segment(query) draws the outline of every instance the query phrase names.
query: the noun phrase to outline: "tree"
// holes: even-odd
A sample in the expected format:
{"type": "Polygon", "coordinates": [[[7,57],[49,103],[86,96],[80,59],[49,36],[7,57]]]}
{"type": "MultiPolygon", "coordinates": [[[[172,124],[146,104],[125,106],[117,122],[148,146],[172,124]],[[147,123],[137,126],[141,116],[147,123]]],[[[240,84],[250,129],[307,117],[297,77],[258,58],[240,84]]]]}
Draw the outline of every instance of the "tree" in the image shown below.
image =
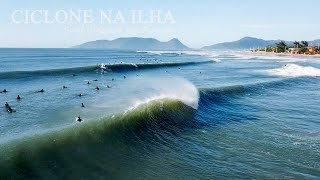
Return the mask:
{"type": "Polygon", "coordinates": [[[295,48],[299,48],[301,46],[299,42],[298,41],[294,41],[294,43],[293,43],[295,47],[295,48]]]}
{"type": "Polygon", "coordinates": [[[278,42],[280,43],[276,43],[277,52],[279,53],[287,51],[286,50],[287,44],[283,41],[278,42]]]}
{"type": "Polygon", "coordinates": [[[307,41],[301,41],[302,46],[304,47],[308,47],[309,45],[307,41]]]}

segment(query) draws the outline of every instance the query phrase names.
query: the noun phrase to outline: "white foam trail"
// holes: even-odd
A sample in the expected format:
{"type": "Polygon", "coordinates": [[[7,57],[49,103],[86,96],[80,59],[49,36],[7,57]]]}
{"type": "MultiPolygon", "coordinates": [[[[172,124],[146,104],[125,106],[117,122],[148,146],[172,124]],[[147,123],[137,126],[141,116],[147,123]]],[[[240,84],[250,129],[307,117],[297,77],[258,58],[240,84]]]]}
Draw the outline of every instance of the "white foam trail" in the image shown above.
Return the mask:
{"type": "Polygon", "coordinates": [[[198,107],[199,98],[199,94],[198,90],[195,86],[195,85],[188,81],[184,79],[180,78],[174,78],[168,81],[168,80],[155,79],[152,86],[159,92],[154,95],[149,97],[142,100],[137,100],[134,104],[129,110],[133,109],[143,104],[145,104],[155,100],[168,99],[166,98],[180,101],[189,106],[195,109],[199,108],[198,107]]]}
{"type": "Polygon", "coordinates": [[[320,69],[309,66],[301,66],[294,64],[288,64],[284,66],[284,67],[276,69],[267,70],[267,74],[268,73],[272,75],[283,76],[291,77],[308,76],[314,76],[312,77],[320,76],[320,69]]]}

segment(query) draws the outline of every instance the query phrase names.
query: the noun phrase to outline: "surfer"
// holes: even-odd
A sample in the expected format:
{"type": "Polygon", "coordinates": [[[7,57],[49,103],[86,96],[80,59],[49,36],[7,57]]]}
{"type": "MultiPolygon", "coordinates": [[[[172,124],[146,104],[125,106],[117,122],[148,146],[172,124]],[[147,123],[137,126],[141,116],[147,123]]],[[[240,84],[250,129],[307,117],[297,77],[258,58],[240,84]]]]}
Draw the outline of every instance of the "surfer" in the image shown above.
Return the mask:
{"type": "Polygon", "coordinates": [[[100,87],[96,86],[96,90],[99,90],[99,88],[100,87]]]}
{"type": "Polygon", "coordinates": [[[94,80],[92,81],[99,81],[96,79],[94,80]]]}
{"type": "Polygon", "coordinates": [[[9,106],[7,110],[7,112],[11,113],[14,112],[16,112],[9,106]]]}
{"type": "Polygon", "coordinates": [[[4,107],[5,105],[5,109],[6,108],[10,107],[8,103],[9,102],[5,102],[4,107]]]}
{"type": "Polygon", "coordinates": [[[21,98],[18,94],[16,98],[18,100],[20,100],[21,98]]]}
{"type": "Polygon", "coordinates": [[[83,103],[81,103],[81,107],[85,107],[83,103]]]}
{"type": "Polygon", "coordinates": [[[64,86],[63,85],[63,89],[66,89],[68,87],[64,86]]]}
{"type": "Polygon", "coordinates": [[[5,89],[1,92],[4,93],[9,92],[5,89]]]}
{"type": "Polygon", "coordinates": [[[108,84],[107,87],[107,88],[111,88],[108,84]]]}
{"type": "Polygon", "coordinates": [[[90,84],[89,80],[87,83],[88,84],[90,84]]]}
{"type": "Polygon", "coordinates": [[[81,97],[83,95],[81,93],[77,96],[81,97]]]}
{"type": "Polygon", "coordinates": [[[73,77],[77,75],[75,74],[72,75],[73,77]]]}
{"type": "Polygon", "coordinates": [[[126,76],[124,76],[124,79],[126,79],[126,76]]]}
{"type": "Polygon", "coordinates": [[[112,78],[112,81],[114,81],[114,78],[112,78]]]}
{"type": "Polygon", "coordinates": [[[76,121],[81,122],[82,120],[80,116],[76,118],[76,121]]]}
{"type": "Polygon", "coordinates": [[[44,89],[39,90],[41,91],[37,91],[43,93],[44,91],[44,89]]]}

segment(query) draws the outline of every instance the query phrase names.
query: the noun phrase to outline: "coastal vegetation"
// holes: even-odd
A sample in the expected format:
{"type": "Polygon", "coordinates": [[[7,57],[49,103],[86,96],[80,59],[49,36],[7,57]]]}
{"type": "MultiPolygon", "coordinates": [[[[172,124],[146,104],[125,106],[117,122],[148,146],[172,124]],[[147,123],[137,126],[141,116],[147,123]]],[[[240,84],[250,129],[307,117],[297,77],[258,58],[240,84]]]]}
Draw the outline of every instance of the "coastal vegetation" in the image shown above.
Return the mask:
{"type": "Polygon", "coordinates": [[[306,41],[302,41],[300,42],[296,41],[292,42],[294,43],[288,44],[284,41],[279,41],[281,42],[276,43],[272,46],[264,47],[266,48],[257,49],[254,51],[260,51],[276,53],[281,53],[298,54],[302,54],[311,55],[320,54],[320,48],[316,46],[310,46],[308,42],[306,41]]]}

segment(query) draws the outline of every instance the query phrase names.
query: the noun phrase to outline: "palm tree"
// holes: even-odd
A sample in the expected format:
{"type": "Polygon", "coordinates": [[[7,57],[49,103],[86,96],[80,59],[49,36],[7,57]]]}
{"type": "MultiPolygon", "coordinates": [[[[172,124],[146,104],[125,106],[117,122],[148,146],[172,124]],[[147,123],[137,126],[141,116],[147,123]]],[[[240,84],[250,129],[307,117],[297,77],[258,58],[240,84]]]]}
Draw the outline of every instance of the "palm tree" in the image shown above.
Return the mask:
{"type": "Polygon", "coordinates": [[[304,47],[308,47],[308,45],[309,45],[307,41],[301,41],[302,46],[304,47]]]}
{"type": "Polygon", "coordinates": [[[295,46],[295,48],[299,48],[300,47],[300,43],[298,41],[294,41],[294,43],[293,43],[295,46]]]}
{"type": "Polygon", "coordinates": [[[283,41],[278,42],[280,43],[276,43],[276,47],[278,52],[285,52],[286,50],[287,44],[283,41]]]}

